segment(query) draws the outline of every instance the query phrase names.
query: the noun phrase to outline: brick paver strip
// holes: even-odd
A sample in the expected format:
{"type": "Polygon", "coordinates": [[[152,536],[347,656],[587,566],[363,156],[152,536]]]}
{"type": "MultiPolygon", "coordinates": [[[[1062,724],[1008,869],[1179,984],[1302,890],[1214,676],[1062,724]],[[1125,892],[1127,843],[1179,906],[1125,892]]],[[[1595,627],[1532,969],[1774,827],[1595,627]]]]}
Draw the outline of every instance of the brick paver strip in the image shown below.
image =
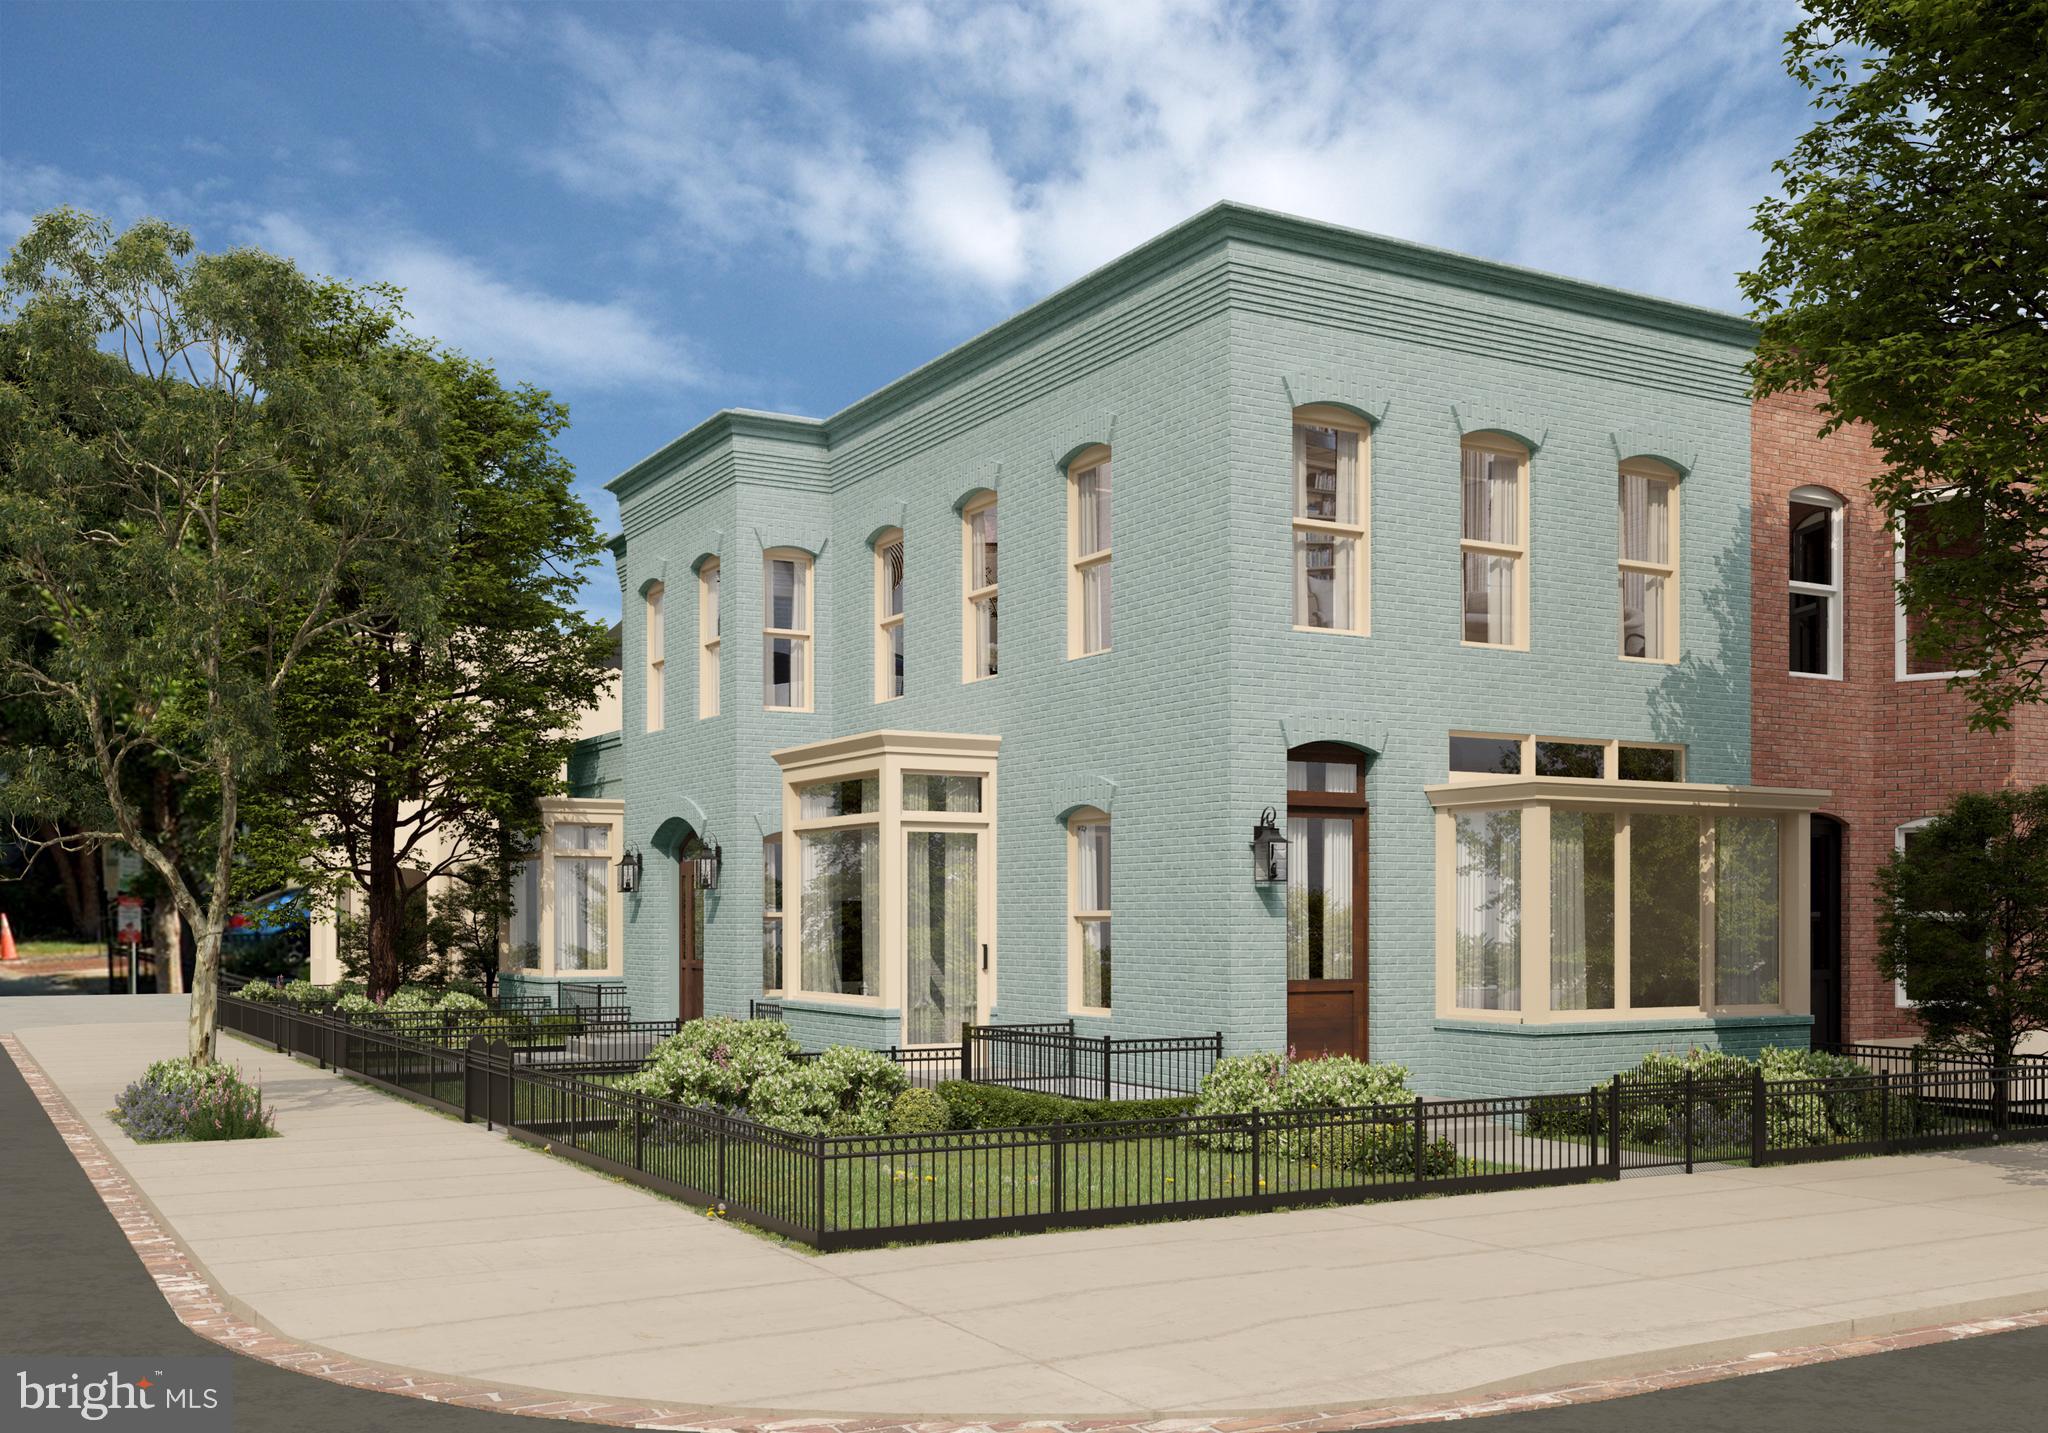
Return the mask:
{"type": "Polygon", "coordinates": [[[1829,1344],[1807,1345],[1681,1366],[1653,1373],[1592,1379],[1558,1388],[1434,1401],[1277,1414],[1212,1417],[911,1422],[874,1418],[716,1414],[637,1402],[571,1396],[373,1364],[300,1343],[236,1316],[218,1296],[182,1244],[167,1231],[93,1133],[13,1035],[0,1035],[0,1047],[6,1050],[177,1316],[190,1329],[241,1354],[347,1386],[496,1411],[621,1427],[713,1433],[1015,1433],[1042,1429],[1065,1433],[1326,1433],[1399,1427],[1574,1405],[2048,1324],[2048,1310],[1999,1318],[1937,1325],[1829,1344]]]}

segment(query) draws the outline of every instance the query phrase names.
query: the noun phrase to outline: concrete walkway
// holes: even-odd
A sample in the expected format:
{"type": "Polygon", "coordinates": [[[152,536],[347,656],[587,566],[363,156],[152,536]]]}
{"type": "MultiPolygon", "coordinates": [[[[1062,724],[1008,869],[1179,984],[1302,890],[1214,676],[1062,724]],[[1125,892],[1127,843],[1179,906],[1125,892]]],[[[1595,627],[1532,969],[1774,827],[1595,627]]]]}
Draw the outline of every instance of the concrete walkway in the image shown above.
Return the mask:
{"type": "Polygon", "coordinates": [[[1324,1408],[1487,1388],[1525,1388],[1606,1372],[2048,1306],[2048,1146],[1785,1167],[824,1256],[789,1248],[233,1039],[225,1051],[266,1086],[285,1138],[236,1144],[137,1146],[104,1118],[116,1091],[150,1059],[178,1051],[183,1028],[171,1023],[32,1025],[23,1000],[0,1013],[162,1216],[245,1314],[295,1338],[370,1360],[539,1388],[732,1409],[977,1418],[1324,1408]]]}

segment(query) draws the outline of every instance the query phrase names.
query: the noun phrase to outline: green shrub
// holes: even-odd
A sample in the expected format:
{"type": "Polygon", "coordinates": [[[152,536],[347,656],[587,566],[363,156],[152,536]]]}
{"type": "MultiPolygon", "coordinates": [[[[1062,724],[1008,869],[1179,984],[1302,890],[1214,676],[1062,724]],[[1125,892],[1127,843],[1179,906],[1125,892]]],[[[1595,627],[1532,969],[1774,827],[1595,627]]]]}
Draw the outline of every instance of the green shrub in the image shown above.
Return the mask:
{"type": "Polygon", "coordinates": [[[1049,1094],[956,1080],[942,1082],[937,1089],[949,1112],[953,1129],[1005,1128],[1107,1122],[1132,1124],[1131,1134],[1177,1133],[1179,1120],[1194,1110],[1193,1096],[1121,1101],[1073,1099],[1049,1094]]]}
{"type": "Polygon", "coordinates": [[[277,1003],[283,999],[281,992],[274,986],[265,981],[253,980],[243,986],[235,993],[239,998],[257,1003],[277,1003]]]}
{"type": "Polygon", "coordinates": [[[321,1009],[330,1002],[330,994],[326,988],[301,978],[287,982],[280,992],[283,1001],[301,1009],[321,1009]]]}
{"type": "MultiPolygon", "coordinates": [[[[783,1022],[772,1020],[744,1021],[721,1016],[690,1021],[675,1035],[655,1045],[643,1067],[620,1083],[622,1088],[651,1097],[691,1105],[713,1105],[730,1110],[748,1109],[753,1086],[767,1075],[789,1070],[799,1049],[783,1022]]],[[[562,1021],[575,1028],[574,1015],[542,1016],[538,1024],[546,1032],[562,1021]]]]}
{"type": "Polygon", "coordinates": [[[427,1012],[435,1008],[433,995],[416,987],[401,987],[384,1002],[382,1008],[386,1013],[427,1012]]]}
{"type": "Polygon", "coordinates": [[[137,1141],[189,1140],[202,1141],[268,1137],[277,1134],[270,1114],[263,1104],[260,1088],[243,1080],[236,1068],[219,1063],[196,1067],[182,1058],[153,1062],[142,1077],[123,1090],[111,1115],[137,1141]]]}
{"type": "Polygon", "coordinates": [[[378,1007],[365,995],[351,991],[340,994],[335,1000],[333,1007],[336,1014],[352,1019],[374,1013],[378,1007]]]}
{"type": "Polygon", "coordinates": [[[486,1002],[476,996],[457,990],[451,990],[441,996],[435,1006],[437,1010],[446,1013],[480,1012],[488,1009],[486,1002]]]}
{"type": "Polygon", "coordinates": [[[899,1094],[890,1108],[887,1129],[889,1134],[911,1134],[934,1133],[949,1128],[951,1116],[947,1104],[934,1090],[913,1087],[899,1094]]]}
{"type": "Polygon", "coordinates": [[[900,1067],[880,1052],[837,1046],[826,1049],[817,1059],[770,1072],[753,1083],[746,1110],[755,1121],[796,1134],[828,1134],[878,1135],[887,1132],[888,1118],[897,1097],[905,1091],[908,1082],[900,1067]]]}
{"type": "MultiPolygon", "coordinates": [[[[1345,1056],[1289,1061],[1269,1051],[1220,1059],[1204,1081],[1194,1109],[1197,1115],[1289,1114],[1320,1110],[1349,1109],[1412,1101],[1406,1067],[1390,1064],[1370,1064],[1345,1056]]],[[[1363,1164],[1391,1161],[1399,1156],[1381,1149],[1399,1141],[1398,1127],[1359,1126],[1344,1144],[1339,1159],[1363,1164]]],[[[1282,1153],[1310,1159],[1310,1150],[1325,1142],[1326,1127],[1317,1122],[1276,1120],[1275,1147],[1282,1153]]],[[[1215,1149],[1248,1149],[1250,1133],[1234,1128],[1206,1132],[1202,1142],[1215,1149]]]]}

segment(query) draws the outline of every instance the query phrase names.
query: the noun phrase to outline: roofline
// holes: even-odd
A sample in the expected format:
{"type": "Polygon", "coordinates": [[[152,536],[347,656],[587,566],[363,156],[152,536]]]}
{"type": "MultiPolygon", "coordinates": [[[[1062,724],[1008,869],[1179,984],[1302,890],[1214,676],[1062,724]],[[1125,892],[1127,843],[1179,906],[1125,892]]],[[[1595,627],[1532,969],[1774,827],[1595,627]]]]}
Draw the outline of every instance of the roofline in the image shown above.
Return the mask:
{"type": "Polygon", "coordinates": [[[1234,241],[1396,273],[1433,282],[1712,341],[1750,347],[1757,341],[1755,325],[1739,315],[1233,202],[1220,201],[823,419],[743,409],[722,409],[606,484],[607,489],[622,497],[659,468],[672,467],[733,436],[763,436],[823,445],[846,429],[857,430],[1006,355],[1067,321],[1075,310],[1098,305],[1196,257],[1234,241]]]}

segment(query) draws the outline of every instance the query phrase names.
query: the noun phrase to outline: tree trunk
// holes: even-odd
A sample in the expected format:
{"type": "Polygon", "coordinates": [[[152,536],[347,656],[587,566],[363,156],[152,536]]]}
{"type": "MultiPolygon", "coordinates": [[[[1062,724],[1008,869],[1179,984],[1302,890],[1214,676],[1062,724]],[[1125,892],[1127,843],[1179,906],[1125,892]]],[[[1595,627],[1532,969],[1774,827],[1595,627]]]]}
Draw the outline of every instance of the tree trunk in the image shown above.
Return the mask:
{"type": "Polygon", "coordinates": [[[158,969],[158,993],[184,994],[182,959],[184,923],[173,900],[167,895],[159,898],[156,905],[154,939],[158,969]]]}
{"type": "Polygon", "coordinates": [[[405,895],[396,856],[397,803],[380,790],[371,799],[369,842],[370,866],[367,896],[368,998],[381,1003],[402,984],[398,950],[405,895]]]}
{"type": "Polygon", "coordinates": [[[215,1027],[219,953],[222,929],[222,921],[208,920],[198,933],[198,945],[188,1017],[188,1055],[193,1064],[209,1064],[215,1057],[217,1035],[215,1027]]]}

